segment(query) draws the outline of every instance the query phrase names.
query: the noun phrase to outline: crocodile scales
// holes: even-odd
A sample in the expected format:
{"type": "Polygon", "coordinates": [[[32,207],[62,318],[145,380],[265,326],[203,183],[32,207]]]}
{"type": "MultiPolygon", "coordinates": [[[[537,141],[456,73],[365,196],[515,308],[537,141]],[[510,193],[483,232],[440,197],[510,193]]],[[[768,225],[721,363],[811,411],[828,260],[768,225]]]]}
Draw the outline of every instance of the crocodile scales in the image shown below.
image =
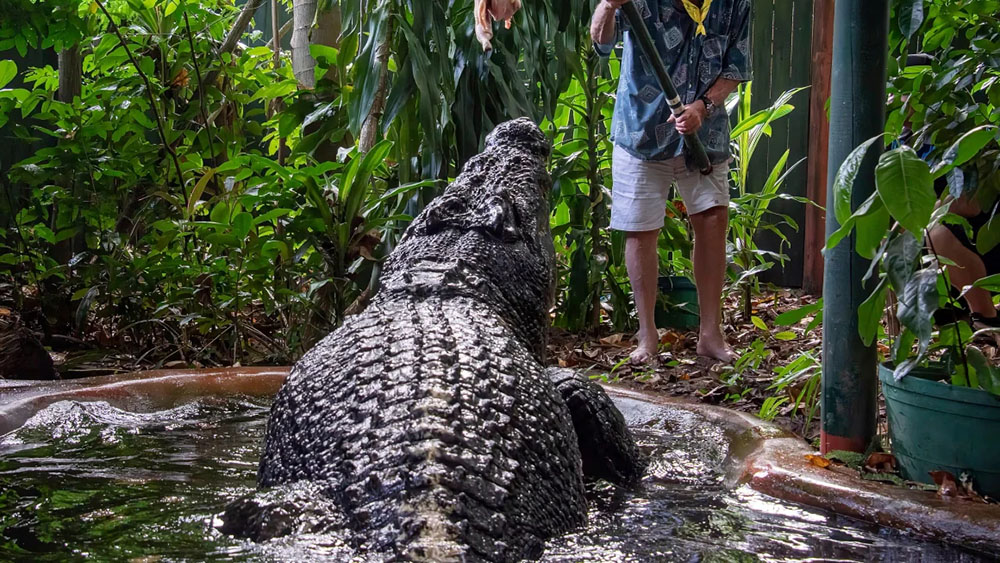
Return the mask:
{"type": "Polygon", "coordinates": [[[319,528],[343,527],[354,546],[371,560],[452,561],[515,561],[540,555],[545,539],[571,530],[586,522],[585,475],[623,483],[635,479],[642,471],[638,450],[620,414],[600,387],[566,370],[546,370],[543,363],[554,281],[554,256],[547,199],[551,181],[545,167],[550,144],[534,123],[523,118],[499,124],[487,138],[485,151],[469,161],[461,175],[413,221],[384,266],[380,289],[369,307],[322,340],[295,365],[272,407],[257,481],[263,488],[306,482],[310,487],[273,504],[261,499],[236,501],[226,509],[224,530],[260,539],[304,529],[295,519],[297,510],[326,515],[319,528]],[[304,506],[288,508],[288,498],[304,506]]]}

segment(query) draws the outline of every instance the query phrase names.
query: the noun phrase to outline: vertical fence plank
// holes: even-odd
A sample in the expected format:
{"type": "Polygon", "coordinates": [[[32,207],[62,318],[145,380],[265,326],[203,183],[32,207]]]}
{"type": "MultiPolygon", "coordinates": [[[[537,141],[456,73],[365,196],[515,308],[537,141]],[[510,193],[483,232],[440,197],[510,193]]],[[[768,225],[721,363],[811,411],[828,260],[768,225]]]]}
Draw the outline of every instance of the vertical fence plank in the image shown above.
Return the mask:
{"type": "MultiPolygon", "coordinates": [[[[755,111],[767,107],[781,94],[788,89],[809,85],[813,0],[769,0],[762,2],[754,2],[753,43],[754,68],[753,107],[755,111]]],[[[807,94],[799,94],[790,102],[796,106],[795,112],[773,125],[772,136],[762,142],[752,160],[748,180],[750,190],[758,190],[764,185],[771,170],[786,150],[790,150],[788,166],[806,156],[810,125],[809,121],[810,101],[807,94]]],[[[783,250],[789,257],[784,267],[778,265],[761,275],[761,280],[789,287],[800,287],[803,281],[805,209],[800,203],[776,200],[770,204],[770,210],[790,216],[798,226],[797,230],[787,227],[782,228],[782,233],[790,240],[783,250]]],[[[803,197],[807,190],[808,176],[806,166],[802,165],[786,179],[781,192],[803,197]]],[[[780,239],[771,233],[763,233],[758,241],[765,249],[778,251],[780,239]]]]}
{"type": "MultiPolygon", "coordinates": [[[[810,93],[808,178],[807,197],[821,206],[825,205],[827,174],[829,123],[826,112],[826,103],[830,96],[834,9],[834,0],[815,0],[812,39],[811,89],[810,93]]],[[[823,275],[823,260],[822,249],[825,244],[825,215],[823,210],[815,206],[811,206],[806,210],[804,252],[803,289],[816,295],[822,293],[823,275]]]]}

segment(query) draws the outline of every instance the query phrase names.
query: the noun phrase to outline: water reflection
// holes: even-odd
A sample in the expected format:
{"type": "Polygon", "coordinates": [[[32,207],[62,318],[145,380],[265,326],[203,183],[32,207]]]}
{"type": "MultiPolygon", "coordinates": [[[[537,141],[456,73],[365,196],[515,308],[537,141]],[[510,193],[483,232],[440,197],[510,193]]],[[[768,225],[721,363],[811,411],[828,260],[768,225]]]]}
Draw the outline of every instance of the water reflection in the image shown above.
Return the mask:
{"type": "MultiPolygon", "coordinates": [[[[252,491],[268,405],[260,400],[204,400],[166,411],[137,413],[120,410],[106,403],[61,402],[38,413],[23,428],[0,438],[0,560],[66,561],[80,559],[218,561],[348,561],[354,554],[334,535],[306,534],[259,544],[236,540],[215,531],[216,516],[229,501],[252,491]]],[[[904,534],[775,500],[748,489],[727,490],[721,468],[729,449],[723,432],[692,413],[625,400],[619,402],[652,464],[639,490],[630,492],[601,482],[590,487],[590,522],[587,528],[551,542],[542,559],[550,562],[714,561],[810,561],[969,562],[990,560],[985,556],[911,538],[904,534]]]]}

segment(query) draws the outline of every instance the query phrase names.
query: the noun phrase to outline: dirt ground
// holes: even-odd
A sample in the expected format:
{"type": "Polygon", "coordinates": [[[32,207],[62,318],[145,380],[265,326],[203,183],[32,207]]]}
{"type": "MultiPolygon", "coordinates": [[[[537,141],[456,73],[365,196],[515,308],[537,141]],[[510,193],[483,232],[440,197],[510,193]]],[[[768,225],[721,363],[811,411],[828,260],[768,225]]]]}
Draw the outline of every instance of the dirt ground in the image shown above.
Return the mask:
{"type": "Polygon", "coordinates": [[[736,364],[729,366],[697,355],[695,351],[697,332],[661,329],[660,353],[656,367],[630,365],[627,358],[636,344],[631,333],[573,334],[554,329],[549,342],[549,360],[554,364],[584,371],[599,379],[694,401],[720,405],[758,415],[770,397],[787,397],[775,409],[774,423],[811,441],[818,437],[818,406],[810,420],[803,408],[793,408],[797,397],[805,390],[809,379],[814,373],[818,384],[819,362],[822,345],[820,323],[811,323],[816,314],[810,314],[789,326],[779,326],[775,322],[779,315],[817,303],[816,298],[799,290],[777,289],[765,291],[753,299],[751,317],[744,319],[738,296],[728,296],[724,303],[724,331],[737,356],[736,364]],[[806,352],[816,360],[801,361],[809,370],[794,382],[779,389],[775,386],[778,375],[775,370],[785,365],[806,352]]]}

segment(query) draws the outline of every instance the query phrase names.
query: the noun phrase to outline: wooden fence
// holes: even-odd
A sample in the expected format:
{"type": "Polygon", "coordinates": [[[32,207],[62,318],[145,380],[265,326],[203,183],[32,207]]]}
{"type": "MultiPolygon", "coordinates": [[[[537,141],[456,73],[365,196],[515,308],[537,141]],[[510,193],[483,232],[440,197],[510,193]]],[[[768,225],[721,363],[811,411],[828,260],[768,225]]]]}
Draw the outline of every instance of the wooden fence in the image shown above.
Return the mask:
{"type": "MultiPolygon", "coordinates": [[[[826,192],[826,121],[825,102],[829,95],[829,54],[831,46],[826,30],[831,29],[833,0],[754,0],[752,27],[753,107],[755,111],[769,106],[781,93],[793,88],[811,86],[809,90],[798,93],[792,100],[795,111],[774,125],[772,136],[760,144],[752,161],[748,180],[753,191],[764,185],[772,168],[786,150],[790,150],[788,166],[807,156],[806,161],[789,175],[781,191],[796,196],[806,196],[823,206],[826,192]]],[[[770,205],[774,211],[787,214],[798,224],[798,229],[782,228],[789,241],[784,250],[790,259],[783,266],[777,265],[762,278],[785,287],[804,287],[812,291],[820,290],[822,277],[822,257],[820,253],[823,243],[822,212],[799,203],[776,200],[770,205]]],[[[775,235],[763,235],[758,241],[768,249],[778,250],[778,240],[775,235]]]]}

